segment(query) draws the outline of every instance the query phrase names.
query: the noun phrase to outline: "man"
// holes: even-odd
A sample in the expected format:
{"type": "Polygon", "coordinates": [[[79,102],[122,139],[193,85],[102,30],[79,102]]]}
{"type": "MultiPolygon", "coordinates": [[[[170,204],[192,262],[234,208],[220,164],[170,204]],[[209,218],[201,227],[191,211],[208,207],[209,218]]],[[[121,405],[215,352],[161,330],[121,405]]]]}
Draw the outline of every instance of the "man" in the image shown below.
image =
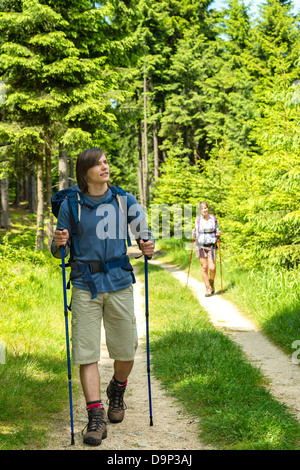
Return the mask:
{"type": "MultiPolygon", "coordinates": [[[[132,267],[126,254],[126,245],[127,221],[136,238],[143,255],[151,259],[154,249],[154,241],[146,222],[146,216],[133,195],[128,193],[124,196],[115,196],[109,182],[109,165],[103,149],[87,149],[79,155],[76,166],[77,183],[80,190],[78,197],[78,214],[80,221],[77,228],[77,254],[71,244],[71,255],[72,309],[72,354],[74,363],[80,364],[80,378],[86,402],[89,420],[84,438],[85,443],[93,446],[100,445],[102,440],[107,436],[106,423],[107,419],[100,394],[100,376],[98,366],[100,358],[100,342],[101,322],[103,318],[109,355],[114,361],[114,373],[111,381],[107,388],[107,395],[109,400],[108,417],[112,423],[123,421],[125,405],[123,399],[128,377],[132,369],[138,342],[133,303],[133,289],[132,285],[135,281],[132,267]]],[[[57,225],[52,246],[52,255],[60,257],[60,246],[69,246],[72,232],[70,219],[71,215],[68,201],[64,199],[59,211],[57,225]]]]}

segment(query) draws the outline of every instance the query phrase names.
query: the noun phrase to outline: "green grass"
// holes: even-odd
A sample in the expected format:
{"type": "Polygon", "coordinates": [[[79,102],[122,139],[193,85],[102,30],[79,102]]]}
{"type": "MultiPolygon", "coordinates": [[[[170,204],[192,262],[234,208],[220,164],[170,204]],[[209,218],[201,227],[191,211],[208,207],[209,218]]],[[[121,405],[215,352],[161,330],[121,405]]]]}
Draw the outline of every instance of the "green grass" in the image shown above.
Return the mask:
{"type": "Polygon", "coordinates": [[[219,449],[260,450],[278,450],[299,449],[300,426],[296,419],[288,412],[284,405],[276,401],[267,390],[265,381],[260,371],[248,363],[240,348],[221,332],[215,329],[209,321],[207,315],[189,289],[181,284],[168,273],[158,267],[149,265],[149,291],[152,367],[154,373],[169,393],[177,399],[181,405],[198,419],[200,436],[203,441],[219,449]]]}
{"type": "Polygon", "coordinates": [[[31,248],[23,246],[22,239],[26,240],[30,239],[31,228],[21,233],[17,233],[15,237],[2,236],[2,242],[0,246],[0,340],[5,343],[6,355],[5,364],[0,364],[0,450],[43,448],[47,442],[49,426],[56,414],[68,408],[68,387],[65,330],[65,319],[63,311],[61,272],[58,261],[45,251],[37,253],[31,248]]]}
{"type": "MultiPolygon", "coordinates": [[[[293,346],[294,341],[300,340],[300,271],[286,271],[273,268],[269,268],[264,271],[255,270],[247,271],[238,266],[232,264],[226,256],[226,251],[222,249],[222,268],[224,296],[235,303],[245,314],[249,316],[272,341],[290,356],[295,350],[293,346]]],[[[163,253],[160,259],[176,264],[183,270],[188,270],[190,255],[190,246],[187,251],[185,244],[180,240],[161,240],[158,244],[163,253]]],[[[194,250],[191,266],[190,275],[203,282],[199,262],[195,257],[194,250]]],[[[221,290],[219,252],[216,259],[217,272],[215,284],[217,291],[221,290]]]]}
{"type": "Polygon", "coordinates": [[[300,271],[280,271],[270,268],[264,272],[258,271],[245,272],[236,268],[235,270],[226,269],[224,273],[225,279],[225,286],[228,286],[225,293],[225,297],[234,302],[251,318],[252,318],[264,333],[285,352],[290,355],[294,352],[293,342],[300,339],[300,271]]]}

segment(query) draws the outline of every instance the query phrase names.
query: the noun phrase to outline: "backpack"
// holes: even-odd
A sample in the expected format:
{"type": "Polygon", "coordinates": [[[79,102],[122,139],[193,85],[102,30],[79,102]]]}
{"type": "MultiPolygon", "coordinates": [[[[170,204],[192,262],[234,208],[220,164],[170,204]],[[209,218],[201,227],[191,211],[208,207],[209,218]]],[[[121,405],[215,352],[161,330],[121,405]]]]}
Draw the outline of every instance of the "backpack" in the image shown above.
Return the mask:
{"type": "MultiPolygon", "coordinates": [[[[68,200],[70,217],[71,231],[70,237],[72,241],[71,246],[71,259],[73,256],[73,251],[78,256],[79,252],[77,236],[77,228],[79,221],[79,214],[78,216],[80,206],[83,205],[87,207],[92,210],[95,206],[92,205],[82,199],[80,190],[78,186],[79,185],[75,185],[59,191],[54,194],[51,199],[52,213],[57,219],[61,203],[66,199],[68,200]]],[[[115,197],[118,201],[119,206],[123,213],[123,210],[119,197],[120,195],[125,196],[127,192],[118,186],[109,186],[112,193],[112,198],[115,197]]],[[[128,246],[131,246],[131,240],[129,234],[128,225],[127,228],[127,242],[128,246]]],[[[127,211],[129,207],[129,203],[127,198],[127,211]]]]}
{"type": "MultiPolygon", "coordinates": [[[[212,216],[214,220],[215,224],[215,226],[213,230],[212,229],[211,233],[216,232],[217,224],[217,219],[215,215],[213,214],[209,214],[209,216],[212,216]]],[[[199,229],[200,227],[200,217],[197,217],[197,223],[199,229]]]]}

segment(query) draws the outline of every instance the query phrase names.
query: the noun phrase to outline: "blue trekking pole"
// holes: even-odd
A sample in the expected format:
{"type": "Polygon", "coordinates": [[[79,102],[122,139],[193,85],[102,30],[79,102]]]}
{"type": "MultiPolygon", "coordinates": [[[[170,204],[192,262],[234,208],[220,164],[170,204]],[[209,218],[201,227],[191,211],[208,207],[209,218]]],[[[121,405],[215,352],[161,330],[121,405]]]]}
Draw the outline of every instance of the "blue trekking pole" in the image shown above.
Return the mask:
{"type": "Polygon", "coordinates": [[[61,246],[62,262],[62,270],[63,284],[64,306],[65,323],[66,339],[67,352],[68,370],[69,392],[70,411],[71,427],[71,445],[75,444],[74,438],[73,417],[72,389],[71,376],[71,368],[70,355],[69,342],[68,321],[68,317],[67,294],[66,284],[65,265],[65,253],[64,246],[61,246]]]}
{"type": "Polygon", "coordinates": [[[146,331],[147,353],[147,362],[148,384],[149,403],[150,415],[150,426],[153,426],[152,412],[151,393],[150,371],[150,361],[149,340],[149,316],[148,295],[148,261],[147,256],[144,257],[145,261],[145,305],[146,327],[146,331]]]}

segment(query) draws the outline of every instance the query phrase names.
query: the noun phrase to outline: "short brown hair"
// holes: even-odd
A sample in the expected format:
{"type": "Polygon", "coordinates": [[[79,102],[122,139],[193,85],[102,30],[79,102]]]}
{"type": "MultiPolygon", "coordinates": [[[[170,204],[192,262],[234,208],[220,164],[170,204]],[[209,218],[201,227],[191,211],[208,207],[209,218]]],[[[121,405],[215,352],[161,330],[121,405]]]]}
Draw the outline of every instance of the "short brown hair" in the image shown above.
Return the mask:
{"type": "Polygon", "coordinates": [[[77,159],[76,166],[76,173],[77,183],[81,192],[84,193],[88,193],[88,183],[87,172],[91,167],[95,166],[98,162],[105,154],[104,150],[97,148],[92,148],[83,151],[79,155],[77,159]]]}

